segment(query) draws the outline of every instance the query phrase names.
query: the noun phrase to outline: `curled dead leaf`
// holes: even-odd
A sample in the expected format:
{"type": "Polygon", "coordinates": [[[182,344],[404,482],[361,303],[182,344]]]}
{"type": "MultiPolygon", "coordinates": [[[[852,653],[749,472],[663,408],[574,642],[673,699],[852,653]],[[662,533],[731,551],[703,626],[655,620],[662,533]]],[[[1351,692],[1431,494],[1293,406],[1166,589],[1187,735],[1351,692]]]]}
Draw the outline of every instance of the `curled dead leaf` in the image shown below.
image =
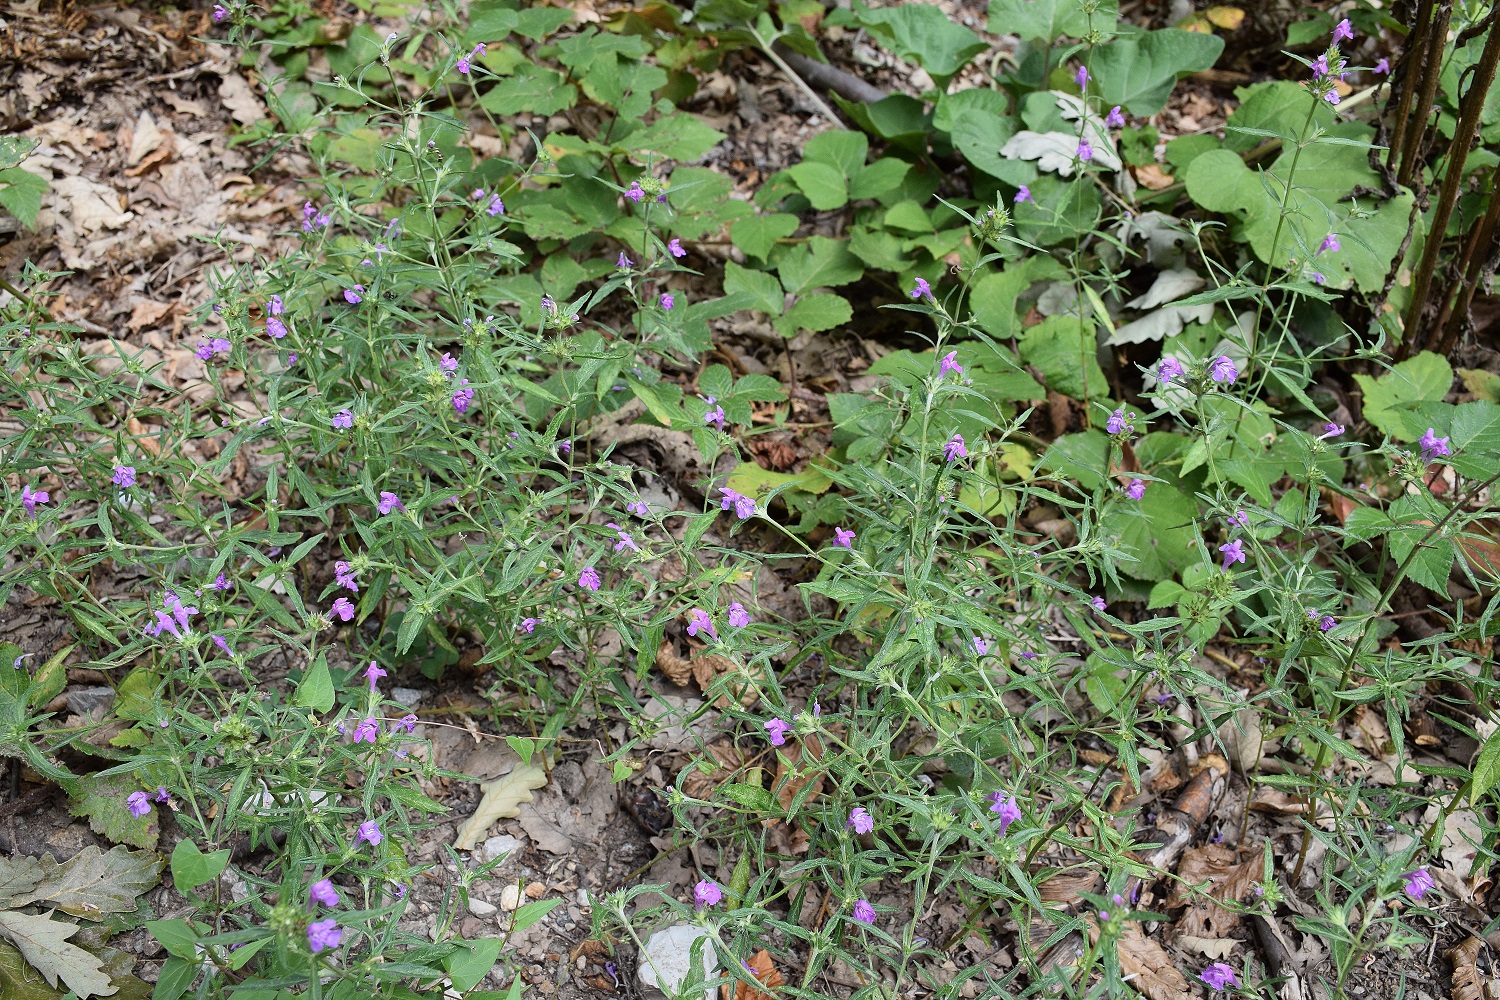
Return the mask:
{"type": "Polygon", "coordinates": [[[707,697],[716,681],[723,677],[723,691],[713,704],[720,709],[728,707],[731,694],[744,708],[753,705],[761,695],[757,678],[751,675],[750,669],[729,658],[714,654],[698,653],[690,658],[681,657],[671,642],[664,642],[657,652],[656,664],[673,684],[686,685],[691,678],[707,697]]]}
{"type": "MultiPolygon", "coordinates": [[[[745,962],[745,966],[758,982],[770,991],[784,984],[784,978],[776,968],[768,951],[762,949],[745,962]]],[[[773,995],[741,981],[736,981],[721,987],[720,993],[723,1000],[773,1000],[773,995]]]]}
{"type": "Polygon", "coordinates": [[[493,823],[502,818],[512,818],[519,815],[520,806],[533,800],[532,791],[546,785],[548,779],[546,771],[538,764],[516,766],[510,773],[495,781],[482,784],[483,796],[474,813],[456,831],[454,847],[459,850],[473,850],[493,823]]]}
{"type": "Polygon", "coordinates": [[[1258,854],[1241,861],[1234,850],[1216,843],[1186,850],[1178,870],[1179,882],[1174,885],[1167,904],[1169,909],[1188,907],[1176,928],[1179,935],[1196,938],[1223,938],[1239,926],[1240,914],[1220,904],[1226,902],[1243,903],[1252,892],[1263,871],[1263,862],[1258,854]]]}
{"type": "Polygon", "coordinates": [[[1145,936],[1139,923],[1133,921],[1127,923],[1117,942],[1117,949],[1122,969],[1134,988],[1150,1000],[1194,1000],[1195,996],[1188,981],[1174,965],[1166,951],[1155,941],[1145,936]]]}
{"type": "Polygon", "coordinates": [[[1445,953],[1445,957],[1449,958],[1453,965],[1453,1000],[1485,1000],[1484,976],[1478,968],[1477,961],[1484,943],[1479,937],[1470,936],[1445,953]]]}

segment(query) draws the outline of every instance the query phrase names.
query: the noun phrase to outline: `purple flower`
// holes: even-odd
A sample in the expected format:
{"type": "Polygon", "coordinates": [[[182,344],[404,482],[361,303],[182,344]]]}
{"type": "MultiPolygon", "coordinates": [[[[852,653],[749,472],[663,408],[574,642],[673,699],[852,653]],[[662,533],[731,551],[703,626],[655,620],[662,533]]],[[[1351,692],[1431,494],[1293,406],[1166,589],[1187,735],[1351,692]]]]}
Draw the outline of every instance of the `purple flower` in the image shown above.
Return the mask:
{"type": "Polygon", "coordinates": [[[1105,120],[1106,127],[1113,128],[1119,128],[1124,126],[1125,120],[1120,106],[1114,106],[1108,114],[1105,120]]]}
{"type": "Polygon", "coordinates": [[[764,727],[767,732],[770,743],[774,746],[783,746],[786,741],[786,733],[792,730],[793,726],[779,718],[774,718],[764,723],[764,727]]]}
{"type": "Polygon", "coordinates": [[[117,465],[114,469],[113,477],[111,481],[116,485],[122,488],[128,488],[134,486],[136,482],[136,471],[133,466],[123,465],[117,465]]]}
{"type": "Polygon", "coordinates": [[[601,580],[597,572],[593,566],[586,566],[580,573],[578,580],[578,584],[591,592],[597,592],[600,588],[601,584],[601,580]]]}
{"type": "Polygon", "coordinates": [[[1422,450],[1422,455],[1424,462],[1430,463],[1437,457],[1450,455],[1449,437],[1437,437],[1434,428],[1429,427],[1424,435],[1420,438],[1418,443],[1422,450]]]}
{"type": "Polygon", "coordinates": [[[662,309],[669,312],[674,307],[675,301],[674,297],[670,293],[662,292],[659,299],[659,304],[662,309]]]}
{"type": "Polygon", "coordinates": [[[377,510],[380,515],[388,515],[394,510],[405,510],[404,506],[395,493],[387,491],[382,491],[379,496],[379,501],[377,505],[377,510]]]}
{"type": "Polygon", "coordinates": [[[330,616],[336,616],[342,621],[347,622],[351,620],[355,612],[355,607],[347,598],[341,596],[334,601],[330,609],[330,616]]]}
{"type": "Polygon", "coordinates": [[[1165,356],[1158,361],[1156,373],[1159,383],[1166,384],[1176,377],[1184,374],[1184,368],[1176,358],[1169,356],[1165,356]]]}
{"type": "Polygon", "coordinates": [[[1232,564],[1246,562],[1247,558],[1243,550],[1243,541],[1237,538],[1217,547],[1223,555],[1223,560],[1221,568],[1227,571],[1232,564]]]}
{"type": "Polygon", "coordinates": [[[278,294],[273,294],[269,300],[268,311],[271,316],[281,316],[284,311],[284,303],[282,297],[278,294]]]}
{"type": "Polygon", "coordinates": [[[716,426],[718,430],[723,431],[726,418],[726,414],[721,405],[718,405],[704,415],[704,423],[710,425],[716,426]]]}
{"type": "Polygon", "coordinates": [[[909,294],[912,299],[920,299],[924,297],[932,297],[931,287],[927,281],[923,278],[917,276],[914,287],[909,294]]]}
{"type": "Polygon", "coordinates": [[[1355,35],[1349,20],[1345,18],[1336,25],[1333,32],[1332,40],[1335,45],[1343,40],[1353,41],[1355,35]]]}
{"type": "Polygon", "coordinates": [[[679,238],[672,238],[667,244],[667,249],[670,255],[675,258],[680,258],[686,255],[687,251],[682,246],[679,238]]]}
{"type": "Polygon", "coordinates": [[[471,66],[468,56],[462,56],[457,59],[456,68],[458,73],[467,75],[470,71],[471,66]]]}
{"type": "Polygon", "coordinates": [[[1331,105],[1337,105],[1341,103],[1341,97],[1336,89],[1331,89],[1324,95],[1324,99],[1331,105]]]}
{"type": "Polygon", "coordinates": [[[486,209],[486,214],[492,217],[498,216],[504,214],[505,208],[503,201],[499,195],[493,195],[486,209]]]}
{"type": "Polygon", "coordinates": [[[265,324],[267,333],[274,339],[280,339],[285,337],[288,331],[284,322],[278,316],[267,316],[265,324]]]}
{"type": "Polygon", "coordinates": [[[539,623],[539,619],[527,617],[520,622],[519,628],[528,635],[533,633],[536,625],[539,623]]]}
{"type": "Polygon", "coordinates": [[[411,735],[414,732],[418,719],[415,714],[409,713],[395,723],[392,728],[392,732],[397,732],[404,731],[411,735]]]}
{"type": "Polygon", "coordinates": [[[475,390],[468,387],[470,380],[462,379],[458,388],[452,393],[451,402],[455,411],[460,414],[466,413],[471,404],[475,394],[475,390]]]}
{"type": "Polygon", "coordinates": [[[439,367],[440,371],[445,377],[453,375],[457,370],[459,366],[459,361],[451,356],[450,352],[444,352],[439,360],[439,367]]]}
{"type": "Polygon", "coordinates": [[[1329,67],[1326,54],[1321,54],[1310,62],[1310,68],[1316,77],[1328,76],[1329,71],[1329,67]]]}
{"type": "Polygon", "coordinates": [[[1374,65],[1372,69],[1372,73],[1384,75],[1390,73],[1390,65],[1387,58],[1381,57],[1374,65]]]}
{"type": "Polygon", "coordinates": [[[1087,139],[1080,139],[1077,148],[1076,154],[1081,161],[1090,161],[1093,157],[1093,148],[1087,139]]]}
{"type": "Polygon", "coordinates": [[[1010,825],[1023,816],[1014,796],[999,789],[990,795],[991,804],[990,811],[996,813],[998,817],[999,836],[1004,837],[1010,825]]]}
{"type": "Polygon", "coordinates": [[[1341,249],[1341,245],[1335,234],[1329,234],[1321,242],[1318,252],[1320,254],[1326,252],[1337,252],[1341,249]]]}
{"type": "Polygon", "coordinates": [[[834,532],[835,536],[834,545],[848,549],[852,549],[852,544],[857,535],[853,529],[846,529],[842,527],[837,527],[834,532]]]}
{"type": "Polygon", "coordinates": [[[1318,618],[1318,627],[1320,631],[1325,632],[1329,631],[1337,626],[1337,620],[1334,616],[1328,615],[1324,615],[1318,618]]]}
{"type": "Polygon", "coordinates": [[[1080,66],[1074,77],[1076,84],[1081,88],[1085,87],[1090,79],[1090,75],[1086,67],[1080,66]]]}
{"type": "Polygon", "coordinates": [[[696,608],[689,612],[690,621],[686,631],[691,636],[704,634],[718,642],[718,637],[708,613],[696,608]]]}
{"type": "Polygon", "coordinates": [[[555,448],[562,454],[570,454],[572,450],[572,444],[570,440],[561,440],[555,443],[555,448]]]}
{"type": "Polygon", "coordinates": [[[213,338],[209,344],[211,352],[215,355],[229,355],[232,350],[232,345],[230,341],[224,338],[213,338]]]}
{"type": "Polygon", "coordinates": [[[1320,286],[1326,284],[1326,277],[1322,272],[1313,271],[1308,273],[1310,278],[1315,284],[1320,285],[1320,286]]]}
{"type": "Polygon", "coordinates": [[[748,626],[751,622],[751,617],[749,613],[740,602],[732,602],[727,611],[727,620],[729,625],[734,628],[742,628],[748,626]]]}
{"type": "Polygon", "coordinates": [[[990,642],[986,638],[977,636],[972,639],[972,645],[977,655],[983,656],[988,654],[990,647],[990,642]]]}
{"type": "Polygon", "coordinates": [[[627,505],[627,512],[640,517],[648,517],[650,512],[649,508],[643,501],[635,500],[627,505]]]}
{"type": "Polygon", "coordinates": [[[28,515],[34,517],[36,507],[41,504],[47,504],[50,500],[50,495],[48,491],[33,491],[28,483],[22,487],[21,503],[28,515]]]}
{"type": "Polygon", "coordinates": [[[355,574],[349,562],[340,560],[335,562],[335,584],[355,592],[359,590],[355,574]]]}
{"type": "Polygon", "coordinates": [[[964,369],[956,360],[956,351],[951,351],[940,359],[939,377],[944,377],[951,372],[955,373],[960,376],[964,374],[964,369]]]}
{"type": "Polygon", "coordinates": [[[1107,422],[1106,427],[1107,432],[1111,435],[1117,435],[1123,432],[1127,426],[1124,410],[1122,408],[1114,410],[1107,422]]]}
{"type": "Polygon", "coordinates": [[[951,463],[957,459],[967,457],[967,451],[961,434],[955,433],[951,439],[944,445],[944,456],[946,462],[951,463]]]}
{"type": "Polygon", "coordinates": [[[858,834],[867,834],[872,832],[874,828],[874,818],[864,807],[855,807],[851,811],[846,822],[846,829],[851,828],[858,834]]]}
{"type": "Polygon", "coordinates": [[[1212,362],[1209,373],[1213,382],[1231,384],[1235,382],[1238,377],[1239,373],[1231,359],[1225,355],[1221,355],[1212,362]]]}
{"type": "Polygon", "coordinates": [[[694,887],[694,896],[696,907],[700,909],[717,905],[722,899],[722,891],[716,882],[705,879],[696,883],[694,887]]]}
{"type": "Polygon", "coordinates": [[[1404,892],[1414,900],[1420,901],[1425,894],[1436,887],[1436,883],[1424,867],[1402,875],[1405,882],[1404,892]]]}
{"type": "Polygon", "coordinates": [[[351,410],[346,407],[335,413],[331,419],[331,424],[334,429],[350,429],[353,425],[353,415],[351,410]]]}
{"type": "MultiPolygon", "coordinates": [[[[483,41],[474,46],[470,54],[470,59],[475,59],[486,54],[487,50],[487,45],[483,41]]],[[[392,33],[391,38],[397,37],[395,33],[392,33]]]]}
{"type": "Polygon", "coordinates": [[[1248,515],[1242,510],[1230,516],[1227,520],[1229,525],[1244,528],[1248,527],[1248,515]]]}
{"type": "Polygon", "coordinates": [[[329,225],[331,218],[325,213],[320,213],[310,201],[304,203],[302,211],[303,217],[302,228],[305,233],[311,233],[317,228],[323,228],[329,225]]]}
{"type": "Polygon", "coordinates": [[[223,6],[219,4],[215,4],[212,9],[212,19],[215,24],[221,23],[229,17],[230,12],[223,6]]]}
{"type": "Polygon", "coordinates": [[[213,355],[212,347],[200,339],[194,353],[201,361],[207,361],[211,359],[213,355]]]}
{"type": "Polygon", "coordinates": [[[384,837],[376,820],[367,820],[358,826],[356,842],[365,841],[373,846],[377,846],[383,841],[384,837]]]}
{"type": "Polygon", "coordinates": [[[338,905],[340,901],[331,881],[325,878],[314,883],[310,888],[309,896],[311,902],[320,903],[325,906],[333,907],[338,905]]]}
{"type": "Polygon", "coordinates": [[[856,921],[865,924],[873,924],[877,915],[872,905],[866,899],[859,899],[853,906],[851,916],[856,921]]]}
{"type": "Polygon", "coordinates": [[[631,185],[624,194],[624,197],[637,204],[644,198],[644,192],[639,181],[632,181],[631,185]]]}
{"type": "Polygon", "coordinates": [[[170,792],[163,786],[159,786],[155,794],[151,796],[151,800],[156,803],[165,804],[170,802],[171,798],[170,792]]]}
{"type": "Polygon", "coordinates": [[[624,531],[618,524],[611,522],[606,525],[617,532],[617,540],[613,549],[617,553],[627,548],[638,553],[640,550],[629,534],[624,531]]]}
{"type": "Polygon", "coordinates": [[[619,253],[616,264],[617,268],[622,269],[628,269],[633,266],[633,262],[622,249],[619,253]]]}
{"type": "Polygon", "coordinates": [[[362,302],[365,289],[364,285],[356,284],[352,288],[344,290],[343,297],[349,304],[354,305],[362,302]]]}
{"type": "Polygon", "coordinates": [[[342,932],[336,920],[331,918],[311,923],[307,929],[307,936],[309,947],[312,953],[317,954],[326,949],[336,948],[340,944],[342,932]]]}
{"type": "Polygon", "coordinates": [[[747,519],[755,513],[755,501],[724,486],[721,490],[722,497],[720,510],[728,510],[732,506],[737,516],[741,519],[747,519]]]}
{"type": "Polygon", "coordinates": [[[1131,480],[1125,489],[1125,495],[1132,500],[1141,500],[1146,490],[1146,483],[1142,480],[1137,478],[1131,480]]]}
{"type": "Polygon", "coordinates": [[[151,807],[148,795],[143,791],[138,791],[130,794],[127,798],[127,808],[132,817],[141,818],[150,812],[151,807]]]}
{"type": "Polygon", "coordinates": [[[1211,990],[1216,992],[1223,989],[1228,985],[1239,985],[1233,968],[1224,963],[1217,962],[1210,965],[1199,974],[1199,979],[1209,986],[1211,990]]]}
{"type": "Polygon", "coordinates": [[[1102,597],[1094,596],[1088,603],[1091,608],[1097,613],[1102,613],[1107,609],[1107,605],[1102,597]]]}
{"type": "Polygon", "coordinates": [[[371,692],[375,691],[378,683],[379,678],[387,677],[387,672],[383,669],[379,667],[377,661],[371,661],[364,675],[368,682],[371,692]]]}
{"type": "Polygon", "coordinates": [[[366,718],[357,725],[353,734],[353,742],[357,744],[362,742],[375,743],[379,732],[377,719],[373,718],[366,718]]]}
{"type": "Polygon", "coordinates": [[[1017,193],[1014,199],[1015,203],[1019,204],[1023,202],[1033,202],[1033,198],[1028,186],[1023,184],[1019,186],[1017,193]]]}
{"type": "Polygon", "coordinates": [[[1318,440],[1325,440],[1342,435],[1346,428],[1342,425],[1333,422],[1329,422],[1324,425],[1324,433],[1318,436],[1318,440]]]}

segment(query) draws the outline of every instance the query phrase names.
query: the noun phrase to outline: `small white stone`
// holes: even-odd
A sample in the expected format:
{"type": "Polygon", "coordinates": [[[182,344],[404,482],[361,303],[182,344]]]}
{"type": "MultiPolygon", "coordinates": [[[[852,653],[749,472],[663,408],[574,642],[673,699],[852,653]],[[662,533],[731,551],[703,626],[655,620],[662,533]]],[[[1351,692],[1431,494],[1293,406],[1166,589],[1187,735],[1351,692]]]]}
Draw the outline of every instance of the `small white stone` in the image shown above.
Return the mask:
{"type": "Polygon", "coordinates": [[[705,939],[700,952],[703,971],[709,982],[705,987],[705,997],[714,994],[720,965],[712,940],[704,928],[686,924],[666,928],[651,935],[647,942],[638,967],[638,977],[643,985],[675,997],[687,981],[690,973],[693,945],[700,937],[705,939]]]}
{"type": "Polygon", "coordinates": [[[497,912],[497,908],[494,904],[478,898],[471,897],[469,901],[468,909],[474,916],[482,918],[492,916],[497,912]]]}
{"type": "Polygon", "coordinates": [[[500,896],[500,907],[507,911],[514,911],[519,907],[521,898],[521,890],[517,884],[508,884],[502,890],[500,896]]]}
{"type": "Polygon", "coordinates": [[[496,835],[485,840],[480,850],[481,860],[488,863],[518,850],[520,846],[519,839],[509,835],[496,835]]]}
{"type": "Polygon", "coordinates": [[[424,692],[416,689],[397,687],[391,690],[391,697],[408,709],[414,708],[423,700],[424,692]]]}

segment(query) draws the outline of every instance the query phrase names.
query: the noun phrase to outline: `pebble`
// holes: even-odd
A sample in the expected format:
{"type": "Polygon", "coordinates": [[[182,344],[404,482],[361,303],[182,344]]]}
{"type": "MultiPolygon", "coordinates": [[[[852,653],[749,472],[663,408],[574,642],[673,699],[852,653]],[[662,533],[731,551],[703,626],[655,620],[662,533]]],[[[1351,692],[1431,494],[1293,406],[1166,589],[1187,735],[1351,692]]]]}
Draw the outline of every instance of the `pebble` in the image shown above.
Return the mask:
{"type": "Polygon", "coordinates": [[[518,839],[509,835],[496,835],[485,840],[480,849],[481,860],[487,863],[516,851],[521,847],[518,839]]]}
{"type": "MultiPolygon", "coordinates": [[[[695,940],[710,937],[704,928],[687,924],[679,924],[657,931],[647,940],[642,958],[638,966],[638,977],[643,985],[670,996],[677,996],[689,976],[692,950],[695,940]],[[662,977],[659,983],[657,977],[658,969],[662,977]]],[[[701,946],[701,957],[709,983],[705,988],[705,996],[711,995],[716,989],[714,982],[720,969],[719,960],[711,938],[701,946]]]]}
{"type": "Polygon", "coordinates": [[[513,883],[505,886],[502,890],[500,896],[500,907],[507,911],[514,911],[520,906],[521,892],[519,886],[513,883]]]}
{"type": "Polygon", "coordinates": [[[397,687],[391,690],[391,697],[409,709],[415,708],[423,700],[424,692],[416,689],[397,687]]]}
{"type": "Polygon", "coordinates": [[[77,688],[67,692],[66,699],[69,711],[79,716],[88,717],[93,711],[106,709],[115,700],[116,692],[110,686],[77,688]]]}
{"type": "Polygon", "coordinates": [[[469,911],[476,917],[487,917],[492,916],[497,912],[497,908],[494,904],[478,898],[471,897],[468,906],[469,911]]]}

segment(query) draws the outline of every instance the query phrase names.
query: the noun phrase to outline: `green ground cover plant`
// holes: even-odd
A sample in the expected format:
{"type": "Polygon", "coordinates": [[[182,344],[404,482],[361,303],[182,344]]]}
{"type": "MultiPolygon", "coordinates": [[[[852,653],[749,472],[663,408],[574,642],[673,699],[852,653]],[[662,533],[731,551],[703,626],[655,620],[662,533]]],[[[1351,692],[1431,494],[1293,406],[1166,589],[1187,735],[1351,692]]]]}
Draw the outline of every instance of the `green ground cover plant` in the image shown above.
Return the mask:
{"type": "MultiPolygon", "coordinates": [[[[625,739],[596,741],[617,782],[636,778],[660,729],[635,692],[666,642],[689,638],[716,661],[693,723],[719,717],[759,766],[731,768],[707,748],[667,794],[675,839],[719,848],[690,901],[638,883],[592,901],[598,939],[640,947],[659,926],[693,923],[739,987],[770,990],[747,962],[760,948],[798,956],[777,992],[821,997],[830,968],[854,977],[851,997],[1270,994],[1280,975],[1258,956],[1161,968],[1141,929],[1165,918],[1166,891],[1273,922],[1313,855],[1323,860],[1313,906],[1293,923],[1331,949],[1324,993],[1340,997],[1370,954],[1424,946],[1444,930],[1433,873],[1459,813],[1474,830],[1472,872],[1493,866],[1500,745],[1496,730],[1494,485],[1500,478],[1500,375],[1456,366],[1440,335],[1456,302],[1493,282],[1464,240],[1493,217],[1500,121],[1492,8],[1461,1],[1430,45],[1432,122],[1409,170],[1391,120],[1423,68],[1404,23],[1372,2],[1292,29],[1286,47],[1301,76],[1246,85],[1224,132],[1162,139],[1151,122],[1187,75],[1214,67],[1225,45],[1212,31],[1134,28],[1108,0],[992,0],[988,30],[1021,39],[1007,59],[935,6],[648,2],[596,26],[557,8],[482,0],[376,32],[409,8],[382,4],[344,40],[302,5],[215,7],[217,41],[263,72],[271,116],[235,138],[257,154],[293,146],[313,163],[291,253],[222,267],[193,327],[213,393],[189,402],[128,347],[93,355],[47,310],[51,274],[28,268],[3,308],[0,398],[24,429],[1,446],[5,581],[65,608],[76,645],[44,664],[0,647],[0,754],[65,789],[73,810],[113,843],[100,882],[153,882],[166,820],[179,835],[164,865],[192,913],[164,919],[120,892],[70,909],[50,872],[6,859],[0,931],[32,966],[77,995],[279,998],[524,993],[504,935],[466,941],[455,927],[469,887],[495,865],[468,866],[426,938],[400,928],[421,864],[409,848],[446,808],[422,790],[439,775],[387,678],[406,665],[438,681],[474,646],[517,755],[543,772],[600,720],[624,720],[625,739]],[[701,159],[725,136],[679,106],[736,52],[817,58],[824,26],[858,30],[928,73],[931,92],[835,106],[856,128],[824,130],[745,202],[701,159]],[[1203,748],[1197,786],[1271,793],[1303,810],[1299,850],[1275,857],[1268,839],[1235,898],[1158,865],[1167,819],[1119,812],[1186,745],[1203,748]],[[715,322],[748,311],[789,342],[881,319],[904,337],[867,369],[873,388],[828,396],[830,447],[791,473],[761,467],[749,442],[795,424],[783,382],[714,359],[715,322]],[[706,471],[684,507],[665,506],[599,436],[621,422],[685,436],[706,471]],[[53,906],[115,934],[144,925],[169,955],[154,988],[116,976],[69,937],[53,906]],[[67,729],[50,713],[69,653],[117,690],[107,723],[67,729]],[[1406,737],[1417,704],[1477,749],[1464,764],[1421,760],[1406,737]],[[933,972],[969,936],[1017,941],[1015,966],[933,972]],[[749,584],[767,567],[792,574],[804,598],[802,618],[766,614],[749,584]],[[1381,724],[1391,781],[1376,782],[1350,732],[1367,716],[1381,724]],[[1427,606],[1443,626],[1402,639],[1397,598],[1427,606]],[[516,156],[478,156],[464,138],[478,119],[516,156]],[[939,941],[924,922],[940,896],[965,914],[939,941]],[[738,254],[720,265],[693,247],[723,237],[738,254]],[[1266,771],[1245,743],[1280,745],[1278,772],[1266,771]],[[568,126],[533,134],[513,123],[524,113],[568,126]],[[1333,370],[1349,372],[1359,399],[1329,390],[1333,370]],[[1080,878],[1071,906],[1051,893],[1063,876],[1080,878]],[[835,236],[809,222],[843,211],[835,236]],[[318,49],[333,77],[308,73],[318,49]]],[[[0,175],[0,204],[31,196],[18,150],[0,175]]],[[[514,912],[512,935],[547,913],[545,900],[514,912]]]]}

